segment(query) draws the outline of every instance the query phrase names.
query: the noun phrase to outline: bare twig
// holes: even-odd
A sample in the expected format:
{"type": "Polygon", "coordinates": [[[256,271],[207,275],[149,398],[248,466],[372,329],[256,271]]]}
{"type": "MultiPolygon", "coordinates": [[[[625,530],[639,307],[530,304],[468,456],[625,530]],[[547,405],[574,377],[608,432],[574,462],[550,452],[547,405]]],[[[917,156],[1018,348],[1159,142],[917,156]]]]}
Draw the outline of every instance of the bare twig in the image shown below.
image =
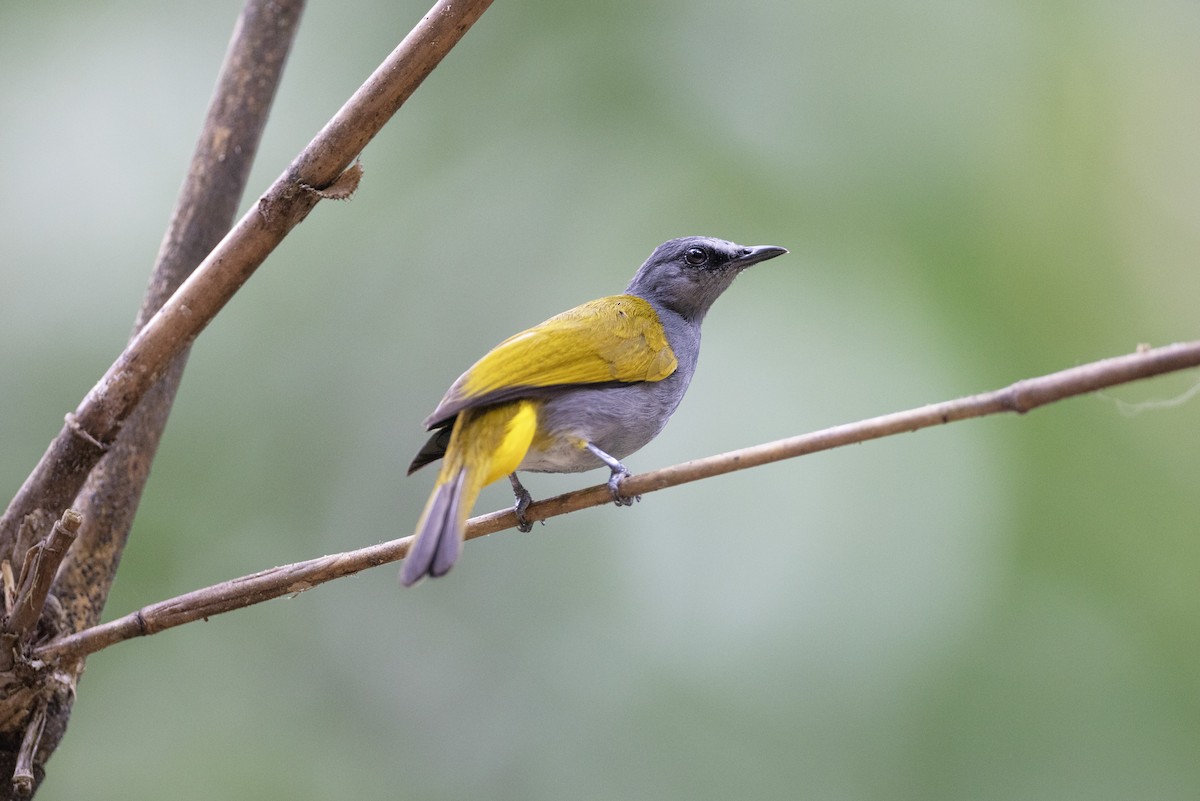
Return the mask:
{"type": "MultiPolygon", "coordinates": [[[[486,9],[492,0],[440,0],[348,101],[140,331],[76,409],[0,519],[0,551],[10,546],[21,520],[35,508],[64,509],[145,393],[210,321],[294,226],[303,220],[320,199],[320,192],[335,184],[369,142],[486,9]]],[[[346,187],[338,184],[338,194],[345,195],[346,187]]]]}
{"type": "MultiPolygon", "coordinates": [[[[966,419],[1004,412],[1024,413],[1045,404],[1127,382],[1184,369],[1200,366],[1200,340],[1120,356],[1021,381],[999,390],[908,410],[713,456],[626,478],[621,490],[629,494],[644,494],[684,483],[846,445],[966,419]]],[[[201,589],[146,607],[134,613],[38,647],[33,655],[46,660],[81,657],[113,644],[285,595],[301,592],[322,583],[402,558],[408,551],[412,536],[381,544],[270,569],[201,589]]],[[[605,483],[531,504],[525,515],[530,520],[540,520],[611,502],[611,493],[605,483]]],[[[515,513],[510,508],[473,518],[466,529],[469,540],[517,525],[515,513]]]]}
{"type": "Polygon", "coordinates": [[[56,521],[51,531],[44,541],[37,544],[30,550],[31,558],[27,559],[17,582],[19,588],[12,612],[3,625],[3,634],[16,641],[31,630],[39,618],[57,571],[71,544],[82,521],[80,514],[74,509],[67,509],[60,520],[56,521]]]}
{"type": "Polygon", "coordinates": [[[18,753],[12,778],[12,786],[16,795],[23,796],[31,795],[35,784],[34,761],[46,724],[48,703],[45,698],[39,698],[27,724],[18,753]]]}
{"type": "Polygon", "coordinates": [[[16,602],[16,579],[13,574],[11,562],[7,559],[3,559],[0,563],[0,581],[3,585],[3,599],[4,607],[3,614],[7,616],[11,614],[16,602]]]}

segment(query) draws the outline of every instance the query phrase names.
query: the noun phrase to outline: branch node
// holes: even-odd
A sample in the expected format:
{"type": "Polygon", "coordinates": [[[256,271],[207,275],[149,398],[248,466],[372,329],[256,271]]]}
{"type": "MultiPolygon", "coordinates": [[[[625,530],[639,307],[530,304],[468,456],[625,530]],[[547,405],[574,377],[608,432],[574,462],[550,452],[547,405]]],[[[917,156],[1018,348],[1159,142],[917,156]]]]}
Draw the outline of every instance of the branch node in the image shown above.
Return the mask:
{"type": "Polygon", "coordinates": [[[301,190],[313,194],[322,199],[337,200],[350,200],[357,189],[363,174],[363,169],[360,161],[356,160],[353,164],[344,171],[326,187],[319,188],[303,183],[298,184],[301,190]]]}
{"type": "Polygon", "coordinates": [[[78,421],[74,413],[65,414],[65,422],[72,433],[85,442],[101,452],[107,452],[111,446],[111,443],[104,443],[87,431],[78,421]]]}
{"type": "Polygon", "coordinates": [[[1019,380],[1002,391],[1001,404],[1004,410],[1023,415],[1038,405],[1030,402],[1026,395],[1026,388],[1027,380],[1019,380]]]}

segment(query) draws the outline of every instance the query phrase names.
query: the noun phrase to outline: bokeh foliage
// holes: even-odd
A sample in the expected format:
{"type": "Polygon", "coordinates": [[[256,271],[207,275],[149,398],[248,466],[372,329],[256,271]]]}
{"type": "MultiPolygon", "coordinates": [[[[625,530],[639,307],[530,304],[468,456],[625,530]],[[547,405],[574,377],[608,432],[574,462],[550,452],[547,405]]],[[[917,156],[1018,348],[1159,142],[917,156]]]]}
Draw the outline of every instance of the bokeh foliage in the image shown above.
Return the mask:
{"type": "MultiPolygon", "coordinates": [[[[580,4],[499,0],[364,155],[365,181],[351,203],[323,203],[245,288],[197,344],[111,603],[112,615],[240,573],[408,534],[432,477],[402,478],[425,416],[450,380],[495,341],[579,301],[618,291],[654,244],[690,232],[789,247],[793,254],[749,272],[713,309],[694,389],[662,437],[628,462],[638,470],[976,391],[1136,347],[1196,337],[1200,239],[1200,12],[1193,2],[684,2],[580,4]]],[[[1068,402],[1019,418],[976,420],[654,494],[633,510],[595,510],[472,543],[450,578],[401,593],[390,568],[104,652],[91,658],[67,739],[49,766],[45,798],[435,798],[1192,799],[1200,782],[1200,522],[1197,400],[1131,414],[1126,404],[1181,396],[1199,380],[1189,373],[1068,402]]],[[[239,3],[16,4],[0,12],[0,143],[7,189],[0,197],[0,442],[0,485],[13,492],[62,420],[122,347],[197,131],[239,3]]],[[[426,9],[423,4],[311,3],[250,186],[263,189],[426,9]]],[[[576,486],[582,478],[531,477],[536,496],[576,486]]],[[[509,503],[497,486],[479,508],[509,503]]]]}

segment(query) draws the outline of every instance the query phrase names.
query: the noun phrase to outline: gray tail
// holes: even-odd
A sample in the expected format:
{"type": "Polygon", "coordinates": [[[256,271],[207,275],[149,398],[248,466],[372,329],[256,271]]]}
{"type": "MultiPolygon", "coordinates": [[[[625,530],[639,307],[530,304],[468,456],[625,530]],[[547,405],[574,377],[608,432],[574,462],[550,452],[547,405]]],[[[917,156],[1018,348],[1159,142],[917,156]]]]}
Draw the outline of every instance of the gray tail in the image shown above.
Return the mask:
{"type": "Polygon", "coordinates": [[[437,486],[427,504],[416,533],[415,540],[403,562],[400,574],[400,583],[405,586],[411,586],[427,576],[440,577],[449,571],[461,553],[463,540],[459,513],[466,470],[461,468],[453,478],[437,486]]]}

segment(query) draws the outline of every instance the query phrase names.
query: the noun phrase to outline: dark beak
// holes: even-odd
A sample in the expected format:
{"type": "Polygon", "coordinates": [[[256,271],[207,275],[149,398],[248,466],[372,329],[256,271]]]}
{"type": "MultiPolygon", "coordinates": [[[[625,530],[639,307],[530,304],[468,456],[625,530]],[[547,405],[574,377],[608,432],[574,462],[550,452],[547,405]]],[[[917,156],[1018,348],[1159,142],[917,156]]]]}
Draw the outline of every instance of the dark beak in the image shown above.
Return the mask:
{"type": "Polygon", "coordinates": [[[755,246],[743,248],[740,254],[726,265],[741,270],[758,263],[788,253],[787,249],[775,246],[755,246]]]}

